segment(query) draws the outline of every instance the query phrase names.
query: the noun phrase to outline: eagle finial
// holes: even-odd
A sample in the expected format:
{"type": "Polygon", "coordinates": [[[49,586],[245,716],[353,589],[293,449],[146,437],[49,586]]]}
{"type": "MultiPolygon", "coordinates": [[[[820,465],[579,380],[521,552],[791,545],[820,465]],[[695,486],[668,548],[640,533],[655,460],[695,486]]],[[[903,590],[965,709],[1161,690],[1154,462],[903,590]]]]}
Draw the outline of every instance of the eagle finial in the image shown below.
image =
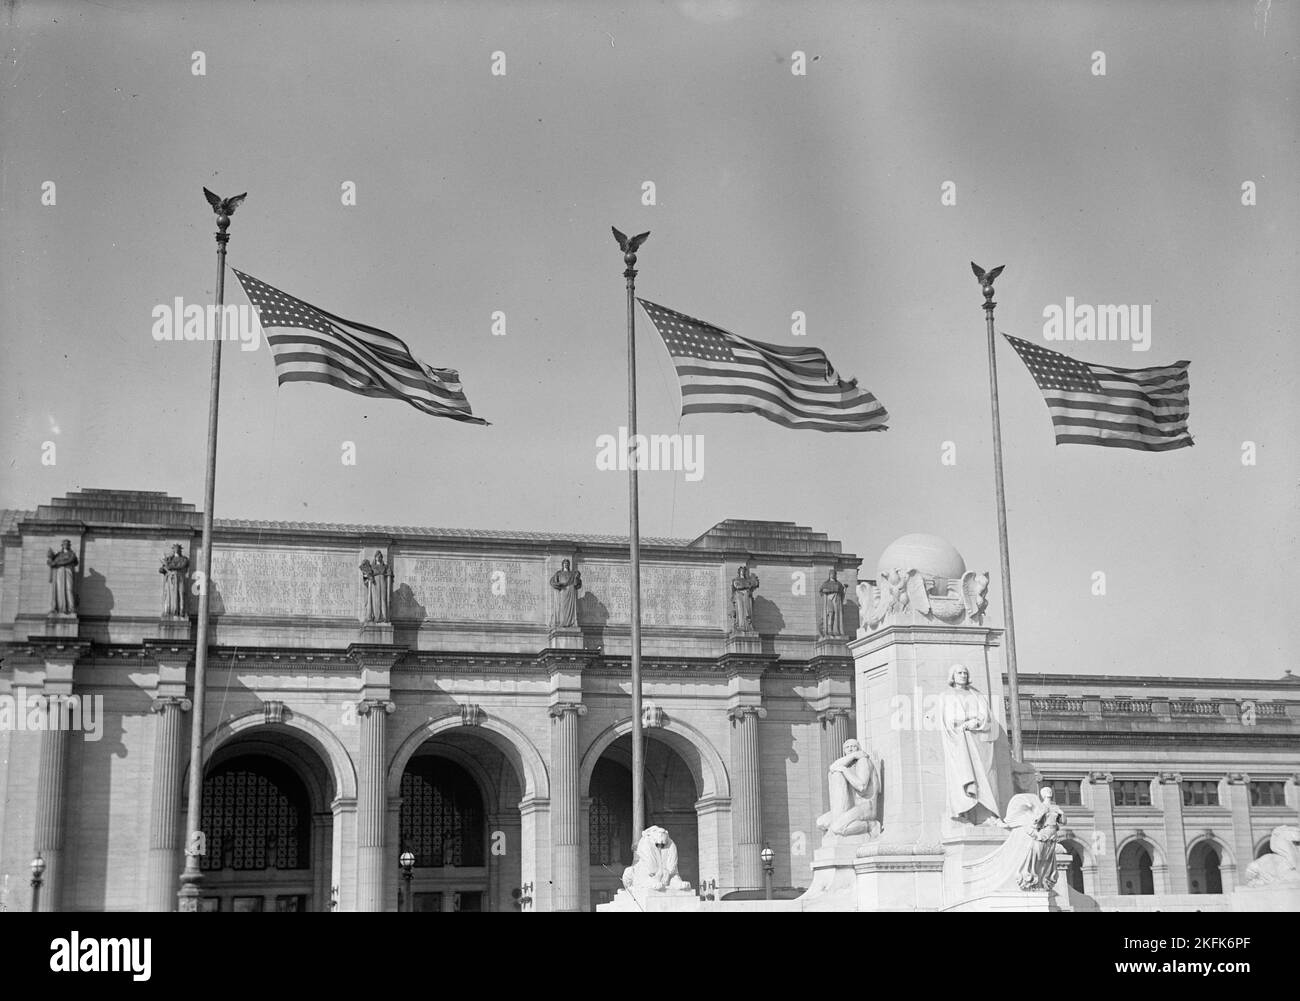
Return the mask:
{"type": "Polygon", "coordinates": [[[223,199],[205,187],[203,189],[206,198],[218,218],[218,223],[228,225],[230,217],[247,196],[247,192],[230,198],[223,199]]]}
{"type": "Polygon", "coordinates": [[[630,238],[616,228],[611,226],[612,232],[625,257],[625,262],[630,266],[635,264],[635,256],[638,249],[650,235],[649,231],[637,235],[630,238]]]}

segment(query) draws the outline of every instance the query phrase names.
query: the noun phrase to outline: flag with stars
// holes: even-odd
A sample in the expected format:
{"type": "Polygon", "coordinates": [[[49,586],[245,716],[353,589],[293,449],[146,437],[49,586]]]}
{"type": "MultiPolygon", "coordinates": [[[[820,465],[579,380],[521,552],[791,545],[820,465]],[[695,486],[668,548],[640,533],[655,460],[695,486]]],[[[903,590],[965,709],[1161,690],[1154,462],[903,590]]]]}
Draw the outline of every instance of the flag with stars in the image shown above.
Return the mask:
{"type": "Polygon", "coordinates": [[[1046,401],[1054,426],[1056,443],[1086,444],[1152,451],[1164,451],[1194,445],[1188,430],[1189,404],[1188,360],[1166,366],[1130,369],[1083,362],[1012,336],[1004,334],[1029,370],[1046,401]]]}
{"type": "Polygon", "coordinates": [[[424,413],[483,426],[490,422],[473,416],[456,370],[432,368],[417,359],[403,340],[385,331],[339,318],[232,268],[255,309],[272,350],[279,385],[295,382],[320,382],[364,396],[403,400],[424,413]]]}
{"type": "Polygon", "coordinates": [[[683,417],[693,413],[755,413],[784,427],[832,432],[886,431],[888,414],[872,394],[857,386],[857,379],[841,380],[825,354],[818,348],[783,346],[752,341],[644,299],[639,299],[670,353],[680,381],[683,417]]]}

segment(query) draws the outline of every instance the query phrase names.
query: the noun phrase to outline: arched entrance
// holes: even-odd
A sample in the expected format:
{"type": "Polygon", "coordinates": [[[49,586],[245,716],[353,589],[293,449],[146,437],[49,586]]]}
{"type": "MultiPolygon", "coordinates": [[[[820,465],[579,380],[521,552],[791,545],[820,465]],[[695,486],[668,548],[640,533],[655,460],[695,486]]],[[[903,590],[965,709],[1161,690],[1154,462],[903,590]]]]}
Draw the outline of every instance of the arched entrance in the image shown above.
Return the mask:
{"type": "MultiPolygon", "coordinates": [[[[611,899],[620,888],[623,869],[632,863],[633,845],[638,832],[633,831],[632,812],[631,737],[625,734],[610,743],[593,765],[585,803],[587,842],[589,898],[592,908],[611,899]]],[[[644,807],[647,826],[660,826],[669,832],[678,850],[678,865],[681,878],[696,887],[699,883],[699,838],[696,806],[701,794],[690,766],[671,745],[648,734],[645,744],[644,807]]]]}
{"type": "Polygon", "coordinates": [[[1128,844],[1120,853],[1117,866],[1118,870],[1120,894],[1129,895],[1154,895],[1154,882],[1152,870],[1152,854],[1146,845],[1141,842],[1135,841],[1128,844]]]}
{"type": "Polygon", "coordinates": [[[1081,894],[1085,893],[1084,884],[1082,853],[1072,844],[1067,841],[1061,843],[1070,857],[1069,867],[1065,875],[1069,886],[1077,892],[1081,894]]]}
{"type": "Polygon", "coordinates": [[[1191,893],[1221,894],[1223,890],[1220,853],[1210,841],[1202,841],[1193,848],[1188,857],[1188,885],[1191,893]]]}
{"type": "Polygon", "coordinates": [[[267,727],[230,740],[212,755],[204,771],[200,828],[206,834],[206,852],[200,864],[203,875],[200,909],[209,911],[257,912],[329,911],[332,905],[331,888],[334,786],[328,769],[314,750],[291,733],[267,727]]]}

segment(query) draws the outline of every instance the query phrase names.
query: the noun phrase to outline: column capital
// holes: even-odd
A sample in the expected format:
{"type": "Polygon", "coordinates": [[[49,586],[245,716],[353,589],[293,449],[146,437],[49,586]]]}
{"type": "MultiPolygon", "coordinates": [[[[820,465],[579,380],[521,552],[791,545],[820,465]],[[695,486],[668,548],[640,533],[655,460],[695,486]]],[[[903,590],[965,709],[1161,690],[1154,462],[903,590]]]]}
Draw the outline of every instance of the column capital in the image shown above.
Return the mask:
{"type": "Polygon", "coordinates": [[[850,721],[854,716],[854,709],[846,707],[833,707],[818,713],[817,718],[824,728],[831,726],[836,719],[843,718],[850,721]]]}
{"type": "Polygon", "coordinates": [[[1179,784],[1183,781],[1181,772],[1160,772],[1157,776],[1157,780],[1161,785],[1172,784],[1179,784]]]}
{"type": "Polygon", "coordinates": [[[1114,777],[1112,773],[1107,771],[1090,771],[1085,774],[1084,779],[1092,784],[1110,784],[1114,782],[1114,777]]]}
{"type": "Polygon", "coordinates": [[[164,714],[171,708],[185,713],[192,709],[192,701],[187,697],[171,695],[163,695],[154,698],[150,704],[150,713],[164,714]]]}
{"type": "Polygon", "coordinates": [[[578,702],[557,702],[548,707],[548,716],[554,719],[561,718],[567,714],[572,713],[578,716],[586,716],[588,708],[584,703],[578,702]]]}
{"type": "Polygon", "coordinates": [[[370,716],[374,711],[385,715],[392,714],[396,708],[395,703],[387,700],[367,698],[359,700],[356,705],[358,715],[363,717],[370,716]]]}
{"type": "Polygon", "coordinates": [[[767,711],[764,707],[754,704],[739,704],[728,708],[726,717],[733,722],[743,722],[745,718],[752,716],[764,720],[767,716],[767,711]]]}
{"type": "Polygon", "coordinates": [[[1250,777],[1248,773],[1242,772],[1231,772],[1226,775],[1226,780],[1229,785],[1248,785],[1250,782],[1250,777]]]}

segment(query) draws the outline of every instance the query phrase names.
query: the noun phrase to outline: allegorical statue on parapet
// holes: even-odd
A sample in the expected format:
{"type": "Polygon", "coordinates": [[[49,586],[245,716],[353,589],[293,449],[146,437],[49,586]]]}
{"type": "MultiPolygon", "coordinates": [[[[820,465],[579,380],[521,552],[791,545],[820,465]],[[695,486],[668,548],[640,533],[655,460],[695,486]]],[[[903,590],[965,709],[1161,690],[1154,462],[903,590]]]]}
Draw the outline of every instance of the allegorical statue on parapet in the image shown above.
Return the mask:
{"type": "Polygon", "coordinates": [[[819,633],[819,637],[830,638],[840,638],[845,635],[843,625],[844,601],[846,586],[838,580],[837,569],[831,569],[827,580],[823,582],[819,589],[823,602],[819,633]]]}
{"type": "Polygon", "coordinates": [[[996,723],[986,697],[971,685],[969,668],[957,663],[950,670],[947,690],[943,692],[935,709],[937,728],[942,740],[945,770],[946,814],[950,820],[975,825],[1000,826],[995,758],[996,723]]]}
{"type": "Polygon", "coordinates": [[[583,586],[580,572],[572,569],[570,559],[563,559],[561,569],[554,573],[550,579],[550,585],[556,592],[556,604],[552,619],[552,628],[576,628],[578,624],[578,598],[577,593],[583,586]]]}
{"type": "Polygon", "coordinates": [[[360,566],[363,585],[366,591],[364,614],[364,621],[368,622],[385,623],[389,622],[389,599],[392,574],[389,565],[385,562],[382,550],[376,550],[373,560],[363,560],[360,566]]]}
{"type": "Polygon", "coordinates": [[[737,568],[737,575],[731,583],[733,631],[742,633],[754,631],[753,618],[753,592],[759,588],[759,578],[749,573],[747,566],[742,565],[737,568]]]}
{"type": "Polygon", "coordinates": [[[179,544],[174,544],[171,553],[163,557],[158,572],[163,575],[162,588],[161,614],[165,617],[183,617],[186,613],[186,579],[191,561],[183,554],[183,547],[179,544]]]}
{"type": "Polygon", "coordinates": [[[843,755],[832,762],[828,770],[830,809],[818,818],[817,827],[826,833],[822,844],[832,843],[840,837],[862,834],[876,834],[880,828],[876,818],[876,801],[879,788],[877,770],[871,757],[853,737],[843,743],[843,755]]]}
{"type": "Polygon", "coordinates": [[[51,549],[47,551],[47,562],[51,592],[51,600],[50,613],[55,614],[75,614],[77,609],[75,589],[75,572],[79,562],[77,555],[73,552],[70,540],[64,539],[58,552],[51,549]]]}

